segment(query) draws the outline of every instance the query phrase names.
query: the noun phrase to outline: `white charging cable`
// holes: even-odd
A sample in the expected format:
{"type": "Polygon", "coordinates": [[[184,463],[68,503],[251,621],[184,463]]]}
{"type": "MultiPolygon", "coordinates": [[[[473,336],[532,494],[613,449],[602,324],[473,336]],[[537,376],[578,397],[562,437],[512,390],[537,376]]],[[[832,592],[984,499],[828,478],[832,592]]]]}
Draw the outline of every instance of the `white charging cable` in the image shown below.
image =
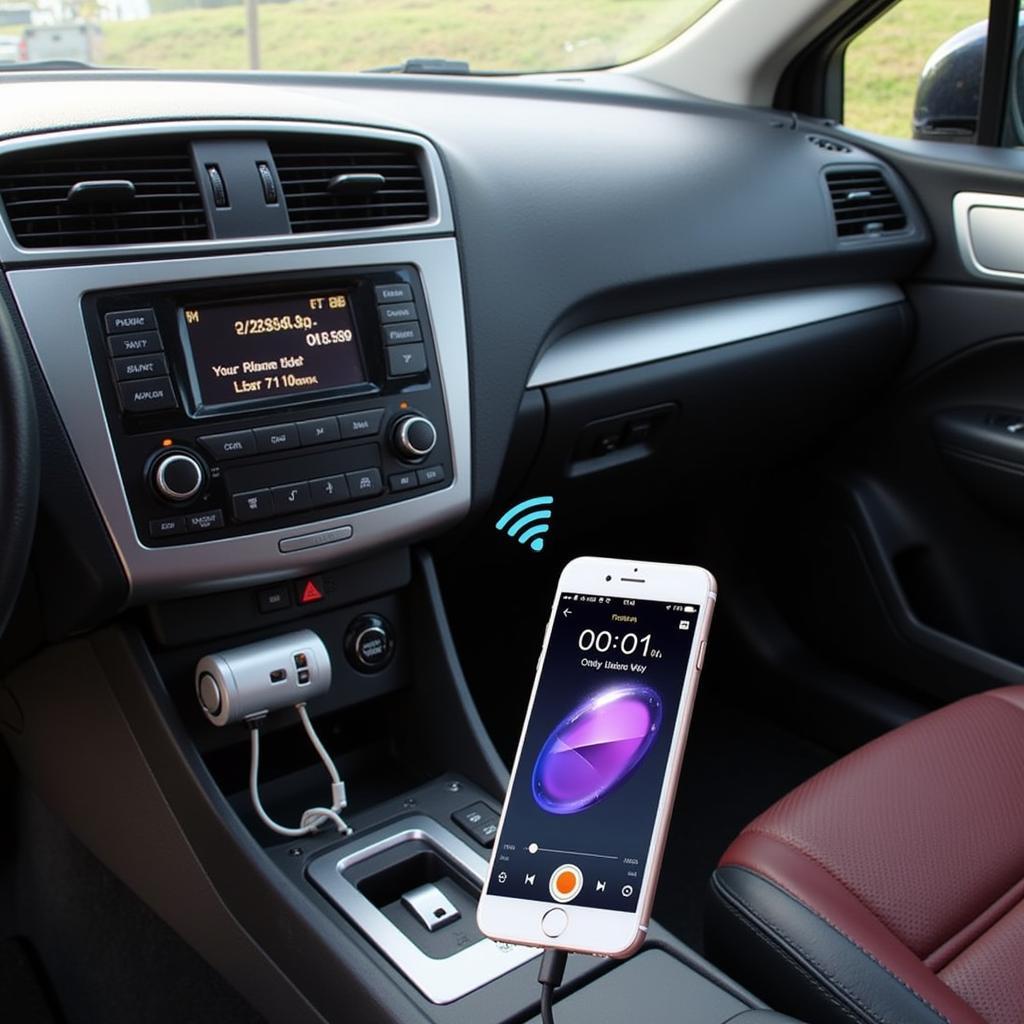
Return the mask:
{"type": "Polygon", "coordinates": [[[259,728],[256,721],[250,721],[251,753],[249,780],[250,797],[255,811],[265,826],[279,834],[290,837],[300,837],[314,833],[321,827],[329,822],[343,835],[350,835],[352,830],[339,814],[347,805],[346,789],[335,765],[315,730],[304,703],[298,703],[295,707],[310,741],[331,777],[331,789],[332,803],[330,808],[316,807],[307,810],[302,814],[299,828],[291,828],[278,824],[266,812],[260,800],[258,777],[260,746],[259,728]]]}

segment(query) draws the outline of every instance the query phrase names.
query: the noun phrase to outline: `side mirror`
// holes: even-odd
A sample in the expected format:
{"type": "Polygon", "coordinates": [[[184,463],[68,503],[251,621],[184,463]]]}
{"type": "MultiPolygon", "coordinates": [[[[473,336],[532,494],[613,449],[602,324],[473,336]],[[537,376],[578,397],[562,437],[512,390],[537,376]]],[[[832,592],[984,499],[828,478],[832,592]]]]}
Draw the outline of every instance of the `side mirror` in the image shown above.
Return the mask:
{"type": "MultiPolygon", "coordinates": [[[[961,31],[946,41],[929,56],[919,81],[913,115],[913,138],[935,141],[967,141],[976,131],[988,27],[988,21],[981,21],[961,31]]],[[[1024,12],[1018,26],[1015,57],[1011,85],[1010,108],[1019,141],[1024,141],[1024,124],[1021,117],[1021,52],[1024,41],[1024,12]]]]}

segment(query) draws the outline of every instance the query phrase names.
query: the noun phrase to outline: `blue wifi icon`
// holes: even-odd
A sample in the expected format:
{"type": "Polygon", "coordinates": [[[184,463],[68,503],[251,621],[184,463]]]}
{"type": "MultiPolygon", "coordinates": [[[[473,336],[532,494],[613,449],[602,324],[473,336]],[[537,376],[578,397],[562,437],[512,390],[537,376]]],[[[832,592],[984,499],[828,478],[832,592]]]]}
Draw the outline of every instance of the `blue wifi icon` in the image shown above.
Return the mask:
{"type": "Polygon", "coordinates": [[[540,496],[522,501],[508,510],[496,523],[496,530],[507,532],[510,537],[518,539],[519,544],[528,544],[533,551],[540,552],[544,546],[544,536],[549,530],[548,521],[552,518],[553,496],[540,496]]]}

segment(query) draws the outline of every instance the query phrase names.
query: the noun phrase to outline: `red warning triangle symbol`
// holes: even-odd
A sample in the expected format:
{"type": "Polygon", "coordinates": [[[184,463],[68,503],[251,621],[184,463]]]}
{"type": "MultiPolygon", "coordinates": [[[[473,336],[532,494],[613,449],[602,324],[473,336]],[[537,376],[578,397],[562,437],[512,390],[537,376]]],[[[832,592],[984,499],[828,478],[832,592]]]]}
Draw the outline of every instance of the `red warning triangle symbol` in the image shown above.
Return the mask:
{"type": "Polygon", "coordinates": [[[301,604],[306,604],[318,601],[323,599],[323,594],[318,588],[312,580],[308,580],[303,590],[300,601],[301,604]]]}

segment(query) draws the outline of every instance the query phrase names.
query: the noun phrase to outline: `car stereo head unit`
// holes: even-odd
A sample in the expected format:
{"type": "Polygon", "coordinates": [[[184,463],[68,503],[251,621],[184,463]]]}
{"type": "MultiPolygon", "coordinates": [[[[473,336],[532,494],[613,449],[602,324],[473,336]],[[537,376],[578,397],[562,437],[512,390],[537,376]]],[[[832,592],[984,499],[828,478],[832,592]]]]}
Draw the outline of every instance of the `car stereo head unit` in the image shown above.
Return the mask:
{"type": "Polygon", "coordinates": [[[183,282],[154,289],[87,295],[85,312],[104,408],[139,540],[149,547],[257,532],[369,509],[451,484],[452,464],[443,397],[421,280],[413,267],[395,266],[257,278],[183,282]]]}

